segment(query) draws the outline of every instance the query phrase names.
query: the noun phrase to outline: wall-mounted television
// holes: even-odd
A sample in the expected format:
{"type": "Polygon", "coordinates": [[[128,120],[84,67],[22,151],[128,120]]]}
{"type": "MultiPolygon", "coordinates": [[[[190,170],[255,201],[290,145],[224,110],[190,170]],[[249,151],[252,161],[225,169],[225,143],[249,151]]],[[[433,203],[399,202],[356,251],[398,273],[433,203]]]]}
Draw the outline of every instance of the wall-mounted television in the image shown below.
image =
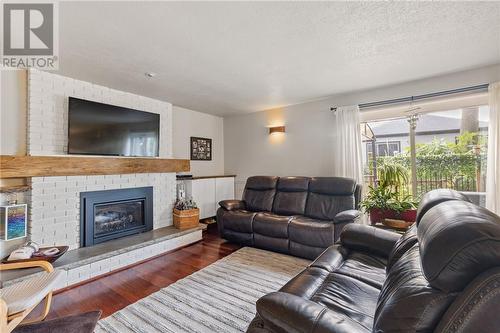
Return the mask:
{"type": "Polygon", "coordinates": [[[159,114],[152,113],[106,104],[75,98],[69,96],[68,107],[68,154],[91,155],[137,156],[156,157],[159,153],[159,140],[160,118],[159,114]]]}

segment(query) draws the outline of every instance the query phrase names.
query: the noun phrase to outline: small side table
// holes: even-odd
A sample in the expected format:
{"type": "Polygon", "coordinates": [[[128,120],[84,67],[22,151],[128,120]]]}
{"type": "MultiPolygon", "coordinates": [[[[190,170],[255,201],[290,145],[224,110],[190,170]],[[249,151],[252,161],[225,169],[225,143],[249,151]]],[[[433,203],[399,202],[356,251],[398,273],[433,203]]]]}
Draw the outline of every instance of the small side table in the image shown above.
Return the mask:
{"type": "Polygon", "coordinates": [[[404,234],[409,228],[401,228],[391,227],[379,222],[374,225],[373,224],[371,225],[377,228],[391,231],[396,232],[400,234],[404,234]]]}

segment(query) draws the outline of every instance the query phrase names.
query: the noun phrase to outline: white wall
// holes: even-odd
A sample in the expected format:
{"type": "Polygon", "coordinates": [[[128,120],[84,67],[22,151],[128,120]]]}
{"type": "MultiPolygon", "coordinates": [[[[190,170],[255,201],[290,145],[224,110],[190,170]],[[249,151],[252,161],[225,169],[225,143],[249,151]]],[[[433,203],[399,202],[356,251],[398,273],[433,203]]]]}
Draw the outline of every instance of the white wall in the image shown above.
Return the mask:
{"type": "Polygon", "coordinates": [[[163,158],[172,158],[172,107],[170,103],[97,85],[92,83],[74,79],[46,72],[33,70],[29,72],[28,79],[29,92],[28,117],[28,154],[33,155],[56,155],[67,154],[68,112],[68,97],[73,97],[155,113],[160,115],[160,133],[159,156],[163,158]]]}
{"type": "MultiPolygon", "coordinates": [[[[0,70],[0,154],[4,155],[22,155],[26,154],[26,134],[27,108],[26,104],[27,84],[27,76],[26,71],[16,70],[0,70]]],[[[0,257],[3,257],[13,249],[25,242],[25,238],[20,239],[7,242],[0,241],[0,257]]],[[[16,196],[1,193],[0,196],[0,205],[6,204],[8,200],[18,199],[21,203],[26,201],[26,193],[20,193],[16,196]]],[[[16,179],[10,180],[4,180],[0,179],[0,185],[14,185],[23,184],[25,181],[16,179]]]]}
{"type": "Polygon", "coordinates": [[[240,195],[247,177],[253,175],[293,175],[316,176],[332,176],[333,165],[335,161],[331,148],[333,115],[330,110],[331,106],[351,105],[440,91],[493,82],[500,80],[500,65],[496,65],[473,70],[467,71],[375,89],[338,95],[325,99],[271,110],[236,116],[224,117],[224,129],[225,173],[236,174],[236,197],[240,195]],[[267,126],[286,125],[286,133],[269,135],[267,126]]]}
{"type": "Polygon", "coordinates": [[[1,70],[1,84],[0,133],[0,153],[4,155],[24,155],[26,152],[26,120],[27,116],[26,99],[27,88],[26,71],[16,70],[1,70]]]}
{"type": "MultiPolygon", "coordinates": [[[[23,70],[0,70],[0,85],[1,89],[0,106],[0,154],[5,155],[25,155],[26,151],[27,129],[26,131],[27,117],[27,72],[23,70]]],[[[21,184],[24,182],[17,180],[4,180],[0,179],[0,185],[14,185],[21,184]]],[[[0,202],[5,201],[0,194],[0,202]]]]}
{"type": "Polygon", "coordinates": [[[201,176],[220,175],[224,174],[224,151],[223,118],[175,106],[173,108],[173,158],[190,159],[190,136],[211,138],[213,147],[212,161],[191,161],[191,173],[196,176],[201,176]]]}

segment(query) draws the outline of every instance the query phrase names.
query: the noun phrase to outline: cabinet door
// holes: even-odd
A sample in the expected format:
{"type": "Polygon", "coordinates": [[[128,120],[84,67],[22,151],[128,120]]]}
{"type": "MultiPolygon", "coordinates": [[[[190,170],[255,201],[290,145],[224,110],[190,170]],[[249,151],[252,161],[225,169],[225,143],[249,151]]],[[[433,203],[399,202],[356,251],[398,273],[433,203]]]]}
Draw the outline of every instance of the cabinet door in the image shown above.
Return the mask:
{"type": "Polygon", "coordinates": [[[197,179],[192,181],[192,197],[196,202],[200,210],[200,219],[208,218],[209,217],[215,216],[215,179],[211,178],[209,179],[197,179]]]}
{"type": "Polygon", "coordinates": [[[215,179],[216,183],[215,200],[215,205],[216,209],[219,207],[218,203],[223,200],[229,200],[234,199],[235,195],[234,194],[234,177],[226,177],[224,178],[217,178],[215,179]]]}

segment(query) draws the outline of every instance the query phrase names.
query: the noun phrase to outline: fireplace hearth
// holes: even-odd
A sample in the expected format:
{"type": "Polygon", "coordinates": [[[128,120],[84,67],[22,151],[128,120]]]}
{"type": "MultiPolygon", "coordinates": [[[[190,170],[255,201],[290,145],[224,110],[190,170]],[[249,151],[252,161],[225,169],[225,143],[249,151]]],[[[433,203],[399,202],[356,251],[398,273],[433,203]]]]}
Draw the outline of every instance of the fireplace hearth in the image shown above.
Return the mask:
{"type": "Polygon", "coordinates": [[[81,210],[80,221],[80,247],[87,247],[113,239],[148,231],[153,229],[153,187],[142,187],[138,188],[85,192],[80,193],[81,210]]]}

